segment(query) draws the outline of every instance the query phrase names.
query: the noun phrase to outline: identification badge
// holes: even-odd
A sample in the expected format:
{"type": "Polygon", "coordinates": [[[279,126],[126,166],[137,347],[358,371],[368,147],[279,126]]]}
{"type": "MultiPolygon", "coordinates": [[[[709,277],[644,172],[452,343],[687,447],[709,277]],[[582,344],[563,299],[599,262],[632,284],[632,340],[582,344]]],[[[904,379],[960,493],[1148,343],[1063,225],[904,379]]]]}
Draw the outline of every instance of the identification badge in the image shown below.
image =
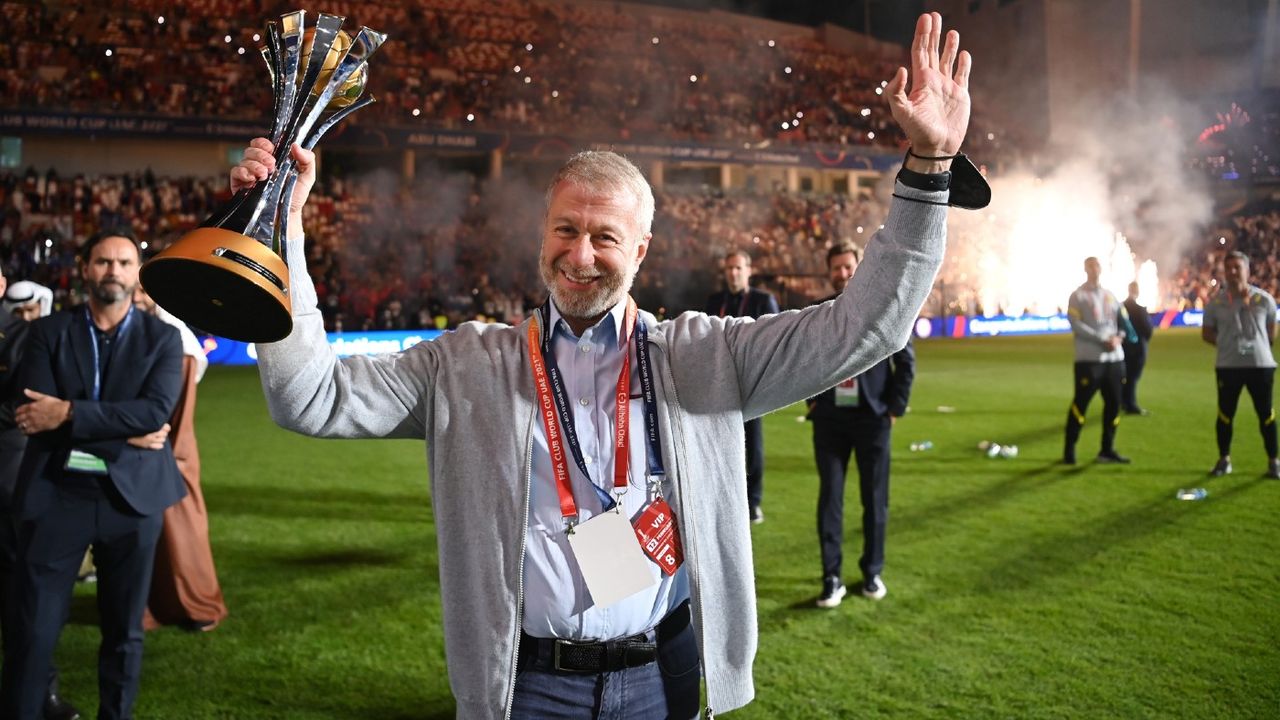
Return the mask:
{"type": "Polygon", "coordinates": [[[577,525],[568,540],[595,606],[601,608],[609,606],[654,584],[656,580],[636,539],[636,535],[626,517],[614,511],[605,511],[577,525]]]}
{"type": "Polygon", "coordinates": [[[639,515],[634,524],[634,530],[642,549],[669,577],[683,564],[683,553],[672,511],[664,498],[659,497],[639,515]]]}
{"type": "Polygon", "coordinates": [[[72,449],[64,469],[80,473],[104,475],[108,473],[108,468],[105,460],[89,453],[74,449],[72,449]]]}
{"type": "Polygon", "coordinates": [[[857,377],[852,377],[842,382],[835,387],[835,406],[840,407],[855,407],[859,405],[858,381],[857,377]]]}

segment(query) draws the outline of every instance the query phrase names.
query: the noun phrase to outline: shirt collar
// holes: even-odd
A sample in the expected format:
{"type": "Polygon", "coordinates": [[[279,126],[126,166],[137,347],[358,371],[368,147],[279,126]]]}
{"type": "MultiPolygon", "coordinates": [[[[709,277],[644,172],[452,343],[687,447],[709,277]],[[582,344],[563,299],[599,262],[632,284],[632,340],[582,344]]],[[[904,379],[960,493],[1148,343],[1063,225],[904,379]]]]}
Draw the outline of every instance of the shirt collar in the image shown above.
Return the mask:
{"type": "MultiPolygon", "coordinates": [[[[621,336],[625,328],[623,322],[627,305],[627,298],[625,297],[612,307],[597,324],[588,329],[592,337],[592,342],[603,342],[603,338],[608,337],[613,339],[615,347],[619,347],[625,339],[621,336]]],[[[567,338],[575,341],[579,339],[574,333],[558,309],[553,299],[550,303],[550,311],[551,325],[554,330],[553,337],[562,334],[567,338]]]]}

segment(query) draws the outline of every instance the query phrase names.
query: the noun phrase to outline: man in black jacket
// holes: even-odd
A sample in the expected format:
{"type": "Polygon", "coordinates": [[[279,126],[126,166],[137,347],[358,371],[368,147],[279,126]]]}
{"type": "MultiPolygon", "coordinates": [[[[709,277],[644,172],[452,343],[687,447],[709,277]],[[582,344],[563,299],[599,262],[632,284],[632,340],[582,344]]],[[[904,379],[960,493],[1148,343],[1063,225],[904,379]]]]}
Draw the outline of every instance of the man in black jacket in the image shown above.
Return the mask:
{"type": "MultiPolygon", "coordinates": [[[[707,314],[719,317],[758,317],[779,312],[779,307],[773,295],[767,291],[751,288],[748,283],[751,276],[751,258],[745,251],[733,251],[725,257],[722,268],[727,290],[713,294],[708,298],[705,310],[707,314]]],[[[746,445],[748,502],[751,521],[759,525],[764,519],[762,508],[764,458],[762,420],[758,418],[744,422],[746,445]]]]}
{"type": "Polygon", "coordinates": [[[1136,342],[1130,342],[1131,337],[1127,337],[1123,344],[1125,360],[1126,379],[1122,397],[1122,409],[1126,414],[1137,415],[1148,415],[1148,411],[1139,405],[1136,396],[1137,383],[1141,376],[1146,362],[1148,345],[1153,335],[1153,326],[1147,309],[1138,302],[1139,287],[1137,282],[1131,282],[1128,287],[1128,297],[1123,303],[1128,315],[1129,320],[1136,334],[1136,342]]]}
{"type": "MultiPolygon", "coordinates": [[[[837,607],[846,593],[842,577],[843,510],[846,475],[851,452],[856,456],[862,505],[863,551],[859,564],[862,573],[861,594],[876,601],[888,593],[881,578],[888,510],[891,429],[896,419],[906,412],[915,368],[913,347],[909,339],[906,346],[860,375],[850,378],[809,401],[809,417],[813,422],[813,441],[820,482],[817,521],[823,568],[823,591],[816,604],[824,609],[837,607]]],[[[858,265],[859,253],[852,245],[839,244],[828,250],[827,263],[834,292],[840,293],[858,265]]]]}
{"type": "Polygon", "coordinates": [[[13,595],[17,634],[8,649],[2,716],[14,720],[36,720],[41,712],[52,655],[62,627],[84,550],[92,544],[99,579],[97,590],[102,641],[99,656],[99,720],[130,718],[140,679],[143,638],[142,620],[164,510],[186,494],[167,436],[169,419],[181,390],[183,354],[178,331],[157,318],[133,310],[132,293],[138,283],[139,245],[127,230],[113,230],[90,237],[81,250],[80,271],[89,294],[87,305],[33,322],[19,375],[25,401],[15,412],[16,427],[29,438],[13,500],[18,519],[18,555],[13,595]]]}

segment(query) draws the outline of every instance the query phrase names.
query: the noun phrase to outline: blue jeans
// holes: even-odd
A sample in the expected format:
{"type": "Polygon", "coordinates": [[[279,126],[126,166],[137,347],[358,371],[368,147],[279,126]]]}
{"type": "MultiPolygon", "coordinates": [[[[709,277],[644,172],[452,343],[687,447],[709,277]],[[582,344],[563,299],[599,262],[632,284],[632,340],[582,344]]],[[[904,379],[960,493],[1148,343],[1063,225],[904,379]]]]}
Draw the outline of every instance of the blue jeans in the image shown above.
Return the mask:
{"type": "Polygon", "coordinates": [[[650,720],[658,718],[676,718],[682,720],[696,718],[699,710],[700,675],[699,658],[692,626],[687,624],[670,638],[658,638],[657,661],[643,666],[596,674],[569,673],[555,670],[549,658],[522,651],[517,675],[511,716],[512,720],[594,719],[599,720],[650,720]]]}

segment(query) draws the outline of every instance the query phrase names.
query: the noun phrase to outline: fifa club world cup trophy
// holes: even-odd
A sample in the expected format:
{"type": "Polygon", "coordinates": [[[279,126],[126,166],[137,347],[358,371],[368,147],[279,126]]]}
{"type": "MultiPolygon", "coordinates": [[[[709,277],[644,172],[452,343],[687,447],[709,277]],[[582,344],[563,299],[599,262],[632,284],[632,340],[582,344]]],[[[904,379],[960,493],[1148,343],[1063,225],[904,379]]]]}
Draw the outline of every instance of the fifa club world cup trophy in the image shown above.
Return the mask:
{"type": "Polygon", "coordinates": [[[314,26],[305,26],[305,11],[294,11],[266,24],[264,55],[273,80],[274,116],[270,139],[275,148],[276,170],[264,181],[241,191],[203,223],[144,265],[140,279],[147,292],[166,310],[202,330],[244,342],[272,342],[286,337],[292,329],[291,306],[284,252],[289,201],[298,175],[289,151],[293,142],[311,150],[328,130],[352,113],[374,102],[372,97],[361,98],[367,82],[367,60],[387,37],[364,26],[353,37],[342,30],[343,17],[319,13],[314,26]]]}

